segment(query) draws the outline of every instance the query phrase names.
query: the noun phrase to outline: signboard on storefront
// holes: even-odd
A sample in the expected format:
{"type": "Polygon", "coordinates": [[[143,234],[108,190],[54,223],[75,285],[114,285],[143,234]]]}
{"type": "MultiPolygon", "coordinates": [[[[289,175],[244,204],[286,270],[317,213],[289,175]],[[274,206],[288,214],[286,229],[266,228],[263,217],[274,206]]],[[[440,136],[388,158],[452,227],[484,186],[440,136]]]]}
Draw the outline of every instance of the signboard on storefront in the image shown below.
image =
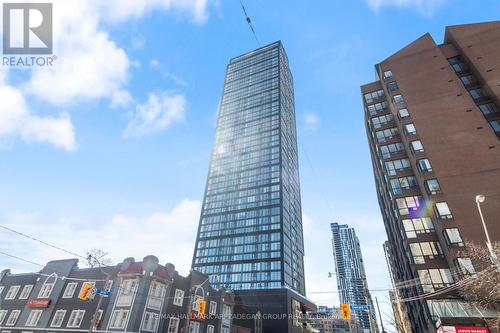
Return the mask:
{"type": "Polygon", "coordinates": [[[32,299],[28,301],[27,306],[29,308],[46,308],[49,306],[50,302],[50,300],[48,299],[32,299]]]}
{"type": "Polygon", "coordinates": [[[442,326],[438,328],[437,333],[489,333],[489,331],[487,327],[475,326],[442,326]]]}

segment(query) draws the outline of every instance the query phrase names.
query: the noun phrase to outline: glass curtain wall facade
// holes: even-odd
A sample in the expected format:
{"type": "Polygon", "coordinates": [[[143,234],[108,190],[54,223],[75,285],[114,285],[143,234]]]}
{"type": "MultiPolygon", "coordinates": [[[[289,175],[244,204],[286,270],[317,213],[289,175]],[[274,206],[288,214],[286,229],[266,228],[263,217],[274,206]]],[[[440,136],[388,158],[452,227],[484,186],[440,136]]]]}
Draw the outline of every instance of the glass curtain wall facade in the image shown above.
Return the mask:
{"type": "Polygon", "coordinates": [[[340,302],[346,304],[353,306],[369,306],[369,311],[364,310],[362,311],[352,309],[351,312],[364,332],[378,332],[372,300],[368,288],[365,270],[359,241],[354,229],[346,225],[340,225],[337,223],[331,223],[333,253],[334,257],[339,296],[340,302]]]}
{"type": "Polygon", "coordinates": [[[210,282],[216,287],[222,286],[232,290],[247,289],[260,289],[289,287],[305,295],[303,258],[304,254],[294,101],[293,82],[286,54],[280,41],[230,60],[227,68],[222,98],[195,248],[192,267],[210,276],[210,282]]]}

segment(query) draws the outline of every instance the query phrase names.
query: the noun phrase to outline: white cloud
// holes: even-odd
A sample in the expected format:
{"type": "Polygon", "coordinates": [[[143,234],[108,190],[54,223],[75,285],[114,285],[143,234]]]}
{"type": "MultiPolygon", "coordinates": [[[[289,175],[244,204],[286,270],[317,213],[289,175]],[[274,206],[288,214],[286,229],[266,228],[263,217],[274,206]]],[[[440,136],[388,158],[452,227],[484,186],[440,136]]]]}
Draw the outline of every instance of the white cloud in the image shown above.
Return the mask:
{"type": "Polygon", "coordinates": [[[109,0],[105,1],[99,0],[92,0],[94,6],[99,6],[102,11],[105,18],[114,22],[120,22],[131,18],[135,19],[139,18],[155,9],[166,10],[172,10],[177,12],[186,13],[190,16],[193,22],[200,24],[204,23],[208,18],[207,7],[210,0],[109,0]]]}
{"type": "MultiPolygon", "coordinates": [[[[151,254],[157,256],[162,264],[169,262],[173,263],[182,274],[187,274],[190,268],[201,205],[200,201],[185,199],[169,210],[154,212],[146,216],[132,216],[125,214],[116,214],[104,222],[98,223],[92,223],[76,218],[62,218],[58,221],[51,223],[40,214],[35,212],[15,213],[2,217],[8,226],[79,254],[84,254],[86,250],[93,248],[100,248],[109,253],[115,264],[121,262],[124,258],[132,256],[139,261],[145,256],[151,254]]],[[[50,260],[75,257],[68,254],[7,232],[1,232],[0,239],[4,251],[43,264],[50,260]]],[[[35,271],[38,267],[15,260],[8,260],[0,255],[2,265],[24,271],[35,271]]]]}
{"type": "Polygon", "coordinates": [[[70,110],[81,102],[90,102],[104,99],[109,101],[111,107],[126,107],[134,101],[126,87],[130,77],[130,69],[135,66],[126,53],[106,32],[110,24],[121,24],[128,20],[137,19],[155,10],[171,11],[189,17],[193,22],[200,24],[206,21],[208,17],[207,8],[210,0],[113,0],[105,1],[97,0],[79,1],[53,0],[54,52],[57,56],[53,67],[35,68],[26,80],[15,85],[10,84],[4,79],[5,73],[0,70],[1,91],[3,104],[14,103],[16,108],[3,106],[3,110],[10,109],[0,115],[0,140],[5,141],[8,135],[16,134],[24,140],[31,142],[46,142],[67,150],[76,150],[74,130],[69,114],[59,109],[70,110]],[[34,110],[30,105],[40,105],[40,102],[47,102],[54,106],[52,116],[42,117],[36,114],[42,111],[48,114],[48,110],[34,110]]]}
{"type": "Polygon", "coordinates": [[[22,92],[18,89],[0,82],[0,112],[0,136],[4,141],[6,138],[19,137],[26,142],[41,142],[53,144],[55,146],[70,151],[74,151],[77,147],[74,130],[70,117],[67,113],[61,113],[57,116],[50,116],[42,117],[31,113],[28,109],[22,92]]]}
{"type": "Polygon", "coordinates": [[[184,118],[186,103],[185,97],[179,94],[171,95],[167,92],[163,92],[158,94],[154,93],[150,93],[147,102],[143,104],[137,105],[135,112],[131,116],[129,123],[124,133],[126,137],[140,137],[145,135],[159,132],[166,129],[176,122],[183,120],[184,118]]]}
{"type": "Polygon", "coordinates": [[[443,0],[366,0],[368,4],[374,11],[378,12],[381,8],[386,6],[407,7],[411,7],[415,8],[422,14],[428,16],[432,15],[437,8],[445,1],[443,0]]]}
{"type": "Polygon", "coordinates": [[[178,85],[180,86],[187,87],[188,83],[183,78],[176,75],[165,69],[161,62],[157,59],[152,59],[150,60],[149,65],[150,68],[159,72],[166,78],[170,79],[178,85]]]}
{"type": "Polygon", "coordinates": [[[304,122],[306,129],[313,130],[317,129],[319,125],[319,117],[314,113],[309,112],[305,114],[304,115],[304,122]]]}
{"type": "Polygon", "coordinates": [[[160,62],[156,59],[151,59],[150,62],[150,64],[149,64],[151,68],[158,68],[160,66],[160,62]]]}

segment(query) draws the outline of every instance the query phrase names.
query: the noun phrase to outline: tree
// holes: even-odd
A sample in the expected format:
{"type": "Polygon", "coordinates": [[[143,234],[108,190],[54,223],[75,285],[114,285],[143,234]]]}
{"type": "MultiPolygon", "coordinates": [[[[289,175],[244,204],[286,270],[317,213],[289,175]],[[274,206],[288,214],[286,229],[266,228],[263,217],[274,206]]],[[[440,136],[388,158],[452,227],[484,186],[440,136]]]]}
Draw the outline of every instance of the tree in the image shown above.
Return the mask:
{"type": "Polygon", "coordinates": [[[112,260],[108,257],[109,253],[104,251],[104,250],[96,248],[92,248],[92,249],[86,251],[87,263],[86,261],[87,266],[92,268],[102,266],[109,266],[113,265],[113,264],[112,260]]]}
{"type": "MultiPolygon", "coordinates": [[[[464,250],[460,251],[461,256],[470,258],[474,265],[474,269],[478,273],[475,279],[472,283],[468,283],[459,289],[459,292],[464,299],[480,308],[484,308],[494,310],[500,313],[500,267],[497,261],[496,266],[491,262],[489,250],[485,245],[481,245],[472,242],[468,242],[464,250]],[[486,270],[486,273],[480,273],[486,270]]],[[[487,320],[488,325],[497,329],[500,329],[500,316],[495,319],[487,320]]],[[[500,242],[493,243],[493,252],[500,258],[500,242]]]]}

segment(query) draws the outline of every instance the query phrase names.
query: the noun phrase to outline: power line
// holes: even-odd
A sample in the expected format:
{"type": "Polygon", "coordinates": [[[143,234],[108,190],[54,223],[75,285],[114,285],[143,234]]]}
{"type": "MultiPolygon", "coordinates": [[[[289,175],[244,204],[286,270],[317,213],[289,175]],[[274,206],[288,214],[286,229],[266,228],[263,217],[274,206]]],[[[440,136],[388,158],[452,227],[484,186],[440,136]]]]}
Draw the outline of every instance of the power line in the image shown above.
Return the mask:
{"type": "Polygon", "coordinates": [[[0,251],[0,254],[16,259],[24,262],[32,264],[37,266],[44,267],[45,267],[44,265],[37,263],[33,261],[29,260],[13,255],[7,253],[2,251],[0,251]]]}
{"type": "Polygon", "coordinates": [[[251,19],[248,15],[242,0],[240,0],[240,4],[242,8],[243,12],[245,16],[246,21],[248,24],[258,45],[259,46],[261,45],[259,40],[254,29],[251,19]]]}
{"type": "Polygon", "coordinates": [[[71,255],[88,260],[89,260],[89,257],[83,256],[74,252],[65,249],[58,246],[54,245],[21,232],[0,224],[0,228],[7,230],[16,234],[24,237],[50,247],[64,252],[71,255]]]}

